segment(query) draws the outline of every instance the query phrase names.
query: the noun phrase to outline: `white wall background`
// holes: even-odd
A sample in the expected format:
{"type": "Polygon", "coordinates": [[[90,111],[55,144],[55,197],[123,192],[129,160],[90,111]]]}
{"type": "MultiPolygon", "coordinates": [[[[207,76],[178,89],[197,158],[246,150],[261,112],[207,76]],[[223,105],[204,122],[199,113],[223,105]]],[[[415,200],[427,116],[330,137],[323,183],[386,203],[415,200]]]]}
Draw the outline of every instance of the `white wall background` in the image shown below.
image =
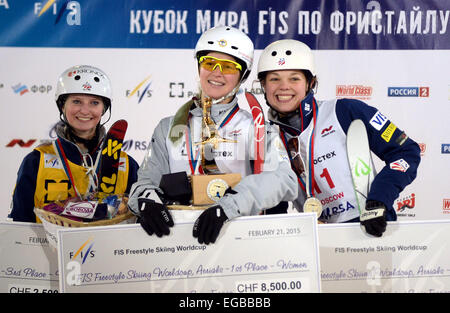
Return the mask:
{"type": "MultiPolygon", "coordinates": [[[[129,126],[125,140],[133,140],[134,145],[126,151],[140,163],[145,153],[144,147],[148,142],[157,123],[161,118],[174,114],[178,107],[187,101],[191,93],[197,91],[197,73],[192,50],[134,49],[19,48],[0,47],[0,130],[2,134],[0,145],[2,178],[0,182],[0,221],[7,218],[18,169],[23,158],[43,139],[47,139],[50,128],[59,118],[54,96],[58,76],[64,69],[77,64],[89,64],[101,68],[110,76],[113,86],[112,118],[106,125],[107,129],[116,119],[125,118],[129,126]],[[137,94],[132,97],[126,97],[136,86],[149,77],[140,90],[141,92],[150,81],[151,96],[144,97],[140,102],[137,94]],[[14,139],[22,139],[25,143],[32,139],[36,140],[30,147],[6,146],[14,139]],[[25,85],[29,91],[21,95],[13,91],[18,84],[25,85]]],[[[441,153],[442,144],[450,144],[450,77],[450,55],[448,50],[315,50],[319,84],[317,95],[318,100],[336,98],[336,85],[360,85],[372,88],[372,94],[363,100],[378,109],[424,148],[417,179],[401,193],[398,202],[414,199],[414,207],[398,213],[400,219],[450,219],[450,207],[444,207],[445,199],[450,199],[450,153],[441,153]],[[388,87],[429,87],[429,97],[387,97],[388,87]]],[[[258,92],[259,83],[252,83],[256,76],[255,70],[243,87],[258,92]]],[[[239,102],[242,109],[249,109],[241,93],[239,102]]],[[[257,49],[255,56],[256,63],[261,52],[257,49]]],[[[378,170],[384,164],[376,160],[378,170]]],[[[264,103],[263,97],[259,94],[260,103],[264,103]]]]}

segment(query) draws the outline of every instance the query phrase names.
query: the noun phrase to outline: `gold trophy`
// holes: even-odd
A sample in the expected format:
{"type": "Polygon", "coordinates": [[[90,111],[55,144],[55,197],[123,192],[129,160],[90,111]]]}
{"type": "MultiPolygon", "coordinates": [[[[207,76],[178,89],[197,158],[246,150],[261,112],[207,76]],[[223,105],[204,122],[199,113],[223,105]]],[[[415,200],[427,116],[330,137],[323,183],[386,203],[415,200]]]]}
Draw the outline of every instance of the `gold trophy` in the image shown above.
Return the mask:
{"type": "Polygon", "coordinates": [[[202,97],[202,141],[194,145],[201,145],[201,163],[204,175],[192,175],[191,180],[194,205],[203,205],[212,204],[219,200],[224,195],[225,191],[228,187],[234,187],[241,179],[240,173],[233,173],[225,174],[221,173],[214,159],[214,154],[220,143],[226,142],[233,143],[237,143],[237,141],[223,138],[219,134],[217,126],[211,117],[211,113],[212,99],[208,97],[202,97]]]}
{"type": "Polygon", "coordinates": [[[211,110],[212,102],[211,98],[203,98],[202,101],[202,142],[194,144],[197,145],[201,145],[201,156],[202,166],[203,170],[206,175],[215,174],[221,174],[214,159],[214,152],[218,147],[220,143],[225,142],[230,142],[237,143],[237,140],[232,140],[226,139],[220,136],[218,132],[217,126],[211,117],[211,110]]]}

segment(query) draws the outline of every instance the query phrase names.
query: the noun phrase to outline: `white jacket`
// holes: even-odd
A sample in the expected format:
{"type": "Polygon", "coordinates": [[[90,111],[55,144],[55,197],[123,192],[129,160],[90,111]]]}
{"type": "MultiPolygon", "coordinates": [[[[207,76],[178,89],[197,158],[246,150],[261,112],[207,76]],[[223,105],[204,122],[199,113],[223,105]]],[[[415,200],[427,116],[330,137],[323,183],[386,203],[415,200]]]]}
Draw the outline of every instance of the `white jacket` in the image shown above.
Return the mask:
{"type": "MultiPolygon", "coordinates": [[[[273,207],[283,201],[292,201],[297,198],[298,189],[296,176],[291,167],[287,153],[281,141],[277,127],[266,123],[265,148],[265,156],[263,170],[260,174],[253,174],[251,162],[254,158],[254,127],[252,115],[245,110],[239,109],[219,130],[220,136],[239,141],[235,143],[221,143],[215,153],[215,162],[222,173],[240,173],[243,178],[233,189],[237,194],[227,194],[218,201],[229,219],[243,215],[257,215],[261,210],[273,207]]],[[[194,174],[189,160],[195,160],[198,154],[198,163],[201,163],[201,153],[196,154],[196,143],[200,141],[202,130],[202,109],[191,102],[184,105],[175,116],[164,118],[156,127],[146,156],[138,172],[138,180],[132,187],[130,194],[129,205],[132,211],[138,215],[138,196],[145,189],[158,189],[161,177],[165,174],[186,171],[188,175],[194,174]],[[192,146],[193,158],[188,155],[192,146]],[[184,125],[189,124],[189,128],[184,125]]],[[[227,104],[216,104],[211,107],[211,116],[217,125],[221,124],[237,104],[236,96],[233,101],[227,104]]],[[[193,171],[198,175],[198,170],[193,171]]]]}

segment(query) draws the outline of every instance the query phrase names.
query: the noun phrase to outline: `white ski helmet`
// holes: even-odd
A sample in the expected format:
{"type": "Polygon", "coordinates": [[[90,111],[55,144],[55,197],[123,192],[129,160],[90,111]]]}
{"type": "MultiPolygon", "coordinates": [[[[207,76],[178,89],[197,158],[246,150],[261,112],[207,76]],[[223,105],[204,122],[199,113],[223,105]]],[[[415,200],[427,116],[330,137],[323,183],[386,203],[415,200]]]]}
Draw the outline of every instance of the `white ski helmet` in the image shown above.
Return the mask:
{"type": "Polygon", "coordinates": [[[105,112],[110,108],[111,104],[112,96],[111,84],[107,75],[101,69],[88,65],[79,65],[68,68],[61,74],[58,80],[55,95],[55,99],[60,112],[62,115],[62,107],[64,104],[64,95],[73,94],[87,94],[100,96],[104,98],[105,112]]]}
{"type": "Polygon", "coordinates": [[[217,26],[206,31],[202,34],[197,43],[195,49],[195,56],[197,59],[204,53],[211,51],[225,53],[236,58],[238,62],[244,62],[245,66],[245,70],[242,74],[242,84],[248,76],[252,68],[254,53],[254,45],[250,38],[243,32],[233,27],[225,26],[217,26]]]}
{"type": "Polygon", "coordinates": [[[288,70],[306,70],[310,72],[314,78],[316,74],[313,55],[311,49],[305,44],[299,41],[290,39],[283,39],[272,43],[265,48],[261,54],[258,65],[258,78],[261,79],[262,73],[269,71],[290,69],[288,70]]]}

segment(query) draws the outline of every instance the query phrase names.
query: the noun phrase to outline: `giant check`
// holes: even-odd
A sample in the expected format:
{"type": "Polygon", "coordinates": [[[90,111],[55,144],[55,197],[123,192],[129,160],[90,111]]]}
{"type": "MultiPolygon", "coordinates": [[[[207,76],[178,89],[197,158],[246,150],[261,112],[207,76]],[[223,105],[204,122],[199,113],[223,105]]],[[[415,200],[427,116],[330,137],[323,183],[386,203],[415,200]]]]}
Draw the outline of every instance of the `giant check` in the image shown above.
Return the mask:
{"type": "Polygon", "coordinates": [[[316,214],[312,213],[241,217],[225,224],[215,244],[200,245],[192,235],[193,222],[177,223],[171,230],[171,235],[160,238],[147,235],[140,225],[122,225],[58,230],[58,259],[60,271],[60,292],[67,292],[309,292],[320,292],[320,276],[316,214]]]}
{"type": "Polygon", "coordinates": [[[57,254],[55,249],[49,246],[44,229],[42,224],[11,222],[0,222],[0,293],[49,293],[58,292],[58,277],[57,254]]]}
{"type": "Polygon", "coordinates": [[[450,292],[450,221],[443,220],[441,221],[412,221],[392,222],[388,223],[387,229],[381,238],[370,237],[363,232],[358,224],[341,224],[319,225],[322,288],[322,292],[450,292]]]}

